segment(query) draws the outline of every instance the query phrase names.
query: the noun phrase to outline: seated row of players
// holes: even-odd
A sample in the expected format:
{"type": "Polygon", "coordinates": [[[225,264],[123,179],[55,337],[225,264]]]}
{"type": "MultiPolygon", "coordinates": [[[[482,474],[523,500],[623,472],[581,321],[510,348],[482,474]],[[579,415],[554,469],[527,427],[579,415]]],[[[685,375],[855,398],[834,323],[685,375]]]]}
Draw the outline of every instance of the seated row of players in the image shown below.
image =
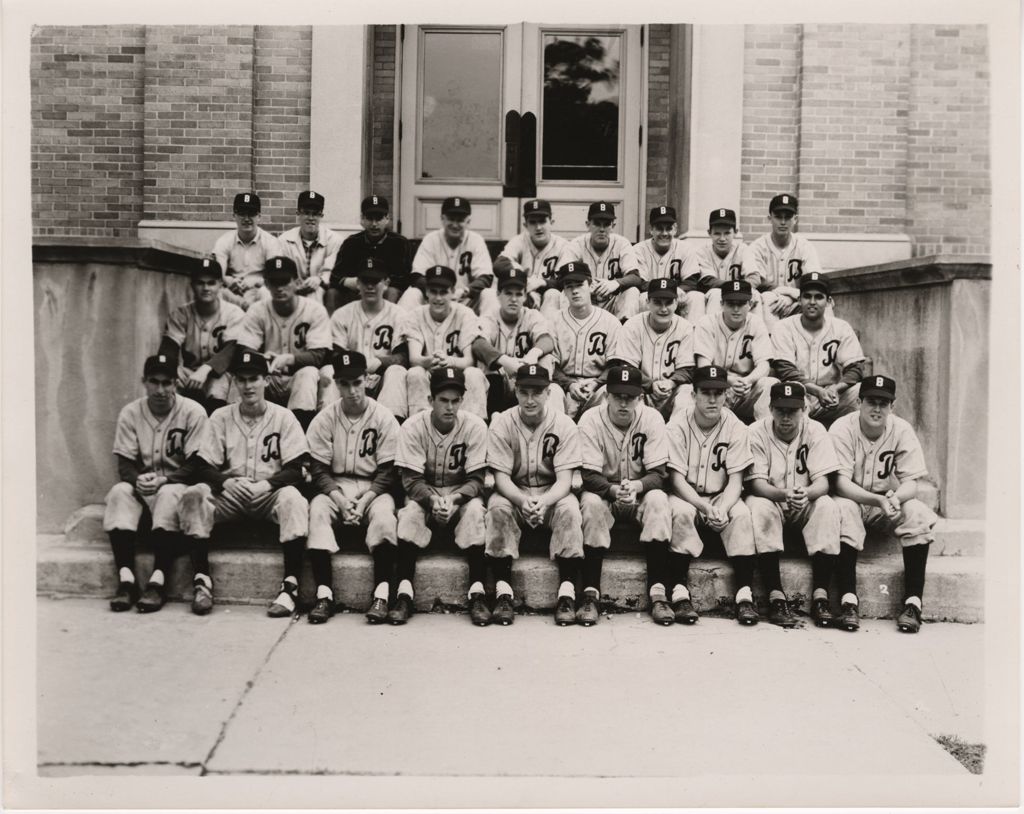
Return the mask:
{"type": "Polygon", "coordinates": [[[265,399],[272,375],[265,356],[239,345],[230,364],[241,400],[207,415],[197,403],[175,394],[178,359],[161,353],[145,361],[145,395],[120,411],[114,448],[121,480],[108,493],[105,521],[120,579],[113,610],[157,611],[164,603],[165,581],[180,535],[191,553],[195,572],[192,612],[209,614],[214,602],[208,543],[215,524],[241,516],[270,519],[278,526],[284,561],[284,575],[268,615],[289,616],[295,612],[304,550],[318,589],[309,622],[325,623],[335,611],[330,554],[339,550],[338,537],[362,526],[373,561],[373,594],[367,620],[403,624],[413,611],[416,559],[437,533],[450,530],[469,563],[468,598],[472,622],[510,624],[514,618],[512,571],[524,529],[546,527],[559,575],[555,622],[591,625],[598,621],[602,563],[615,523],[635,523],[645,552],[651,617],[660,624],[695,623],[699,617],[688,592],[688,568],[709,534],[719,534],[735,574],[737,619],[744,625],[759,621],[750,589],[756,560],[769,597],[770,621],[786,627],[796,624],[778,570],[786,527],[801,529],[813,566],[812,617],[818,625],[857,630],[856,564],[867,524],[892,528],[904,544],[905,594],[899,629],[916,633],[920,625],[925,565],[936,516],[914,496],[926,466],[910,424],[892,414],[897,384],[883,375],[860,382],[859,410],[826,428],[807,416],[806,390],[797,382],[778,382],[770,388],[769,415],[748,428],[725,406],[728,372],[714,364],[694,370],[694,403],[669,422],[644,401],[643,374],[635,367],[615,364],[608,373],[606,402],[587,409],[578,424],[550,406],[551,380],[547,368],[533,362],[520,366],[514,377],[515,406],[496,414],[488,430],[481,418],[461,409],[467,386],[463,370],[443,366],[431,371],[429,407],[403,422],[365,393],[369,364],[361,353],[341,349],[331,359],[339,398],[316,415],[305,435],[292,412],[265,399]],[[151,514],[156,565],[140,598],[135,576],[134,549],[140,518],[147,509],[151,514]],[[835,618],[828,589],[837,567],[841,611],[835,618]],[[484,597],[487,567],[496,585],[493,606],[484,597]]]}
{"type": "Polygon", "coordinates": [[[222,278],[214,260],[197,261],[192,277],[193,301],[171,312],[159,353],[182,359],[177,381],[183,394],[203,402],[210,411],[237,398],[227,366],[236,343],[262,352],[270,361],[267,397],[292,409],[305,430],[321,407],[337,397],[328,357],[332,347],[360,352],[369,360],[367,390],[401,421],[427,407],[430,371],[448,366],[462,370],[467,384],[466,409],[485,419],[513,403],[512,376],[522,363],[538,363],[553,371],[551,408],[575,419],[604,397],[603,388],[610,362],[621,361],[641,369],[646,402],[669,418],[692,403],[690,379],[696,365],[716,365],[728,371],[727,406],[747,422],[767,416],[769,387],[776,381],[800,381],[811,396],[811,416],[827,423],[855,408],[858,383],[864,375],[865,356],[851,327],[829,311],[830,290],[827,276],[814,271],[799,276],[799,313],[778,322],[772,335],[751,308],[753,291],[746,280],[727,281],[720,290],[721,308],[692,324],[677,313],[678,286],[670,276],[651,280],[646,293],[646,310],[622,323],[592,302],[595,286],[589,265],[574,261],[559,268],[553,290],[567,302],[550,323],[539,311],[525,307],[530,276],[520,268],[497,274],[497,314],[479,317],[468,307],[456,302],[457,273],[447,266],[432,266],[423,273],[428,303],[405,310],[385,298],[389,283],[381,264],[369,257],[358,275],[359,299],[336,310],[329,318],[323,305],[298,294],[298,268],[289,257],[268,260],[262,276],[271,299],[253,304],[246,312],[219,297],[222,278]]]}
{"type": "Polygon", "coordinates": [[[635,246],[615,232],[615,205],[601,200],[589,206],[586,232],[569,241],[553,233],[552,207],[546,200],[531,200],[523,206],[524,231],[508,242],[493,265],[484,239],[470,228],[472,205],[465,197],[450,197],[441,204],[441,228],[426,235],[410,262],[409,241],[390,231],[390,206],[383,196],[371,195],[360,204],[363,231],[344,239],[322,224],[325,197],[308,189],[297,196],[297,226],[276,238],[260,228],[261,200],[254,192],[236,194],[233,209],[237,229],[218,238],[212,253],[225,277],[225,298],[244,308],[269,296],[261,274],[268,260],[287,256],[297,267],[296,293],[324,303],[329,313],[359,297],[358,276],[371,258],[384,269],[389,280],[384,297],[406,309],[426,303],[427,269],[441,265],[456,271],[455,302],[472,307],[477,314],[496,314],[495,274],[520,269],[527,273],[527,304],[553,319],[566,304],[555,282],[556,271],[569,262],[585,263],[592,271],[594,302],[623,321],[642,311],[649,283],[662,277],[674,280],[681,289],[677,312],[694,322],[707,311],[718,312],[721,285],[728,280],[747,279],[755,293],[754,307],[769,324],[798,310],[797,282],[802,274],[822,270],[814,246],[794,232],[799,216],[796,196],[778,194],[769,201],[770,231],[747,247],[738,237],[736,212],[723,207],[712,211],[709,218],[709,244],[699,249],[678,235],[676,211],[667,204],[653,208],[649,217],[651,237],[635,246]]]}

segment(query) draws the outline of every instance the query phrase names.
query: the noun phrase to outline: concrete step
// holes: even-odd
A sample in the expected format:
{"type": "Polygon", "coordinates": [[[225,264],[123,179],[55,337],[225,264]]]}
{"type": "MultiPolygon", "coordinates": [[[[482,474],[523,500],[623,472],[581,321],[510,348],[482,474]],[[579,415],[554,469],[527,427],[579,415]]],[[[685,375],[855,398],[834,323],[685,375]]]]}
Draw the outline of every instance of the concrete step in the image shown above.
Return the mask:
{"type": "MultiPolygon", "coordinates": [[[[117,585],[111,553],[105,541],[81,541],[62,535],[38,535],[37,589],[41,594],[110,597],[117,585]]],[[[925,602],[925,618],[938,621],[979,622],[983,620],[984,588],[984,559],[972,556],[930,557],[925,602]]],[[[211,549],[210,558],[217,602],[266,603],[275,591],[281,576],[282,557],[276,548],[235,548],[211,549]]],[[[460,554],[427,551],[418,562],[416,580],[416,607],[423,612],[436,608],[455,609],[465,608],[468,568],[460,554]]],[[[866,618],[890,618],[898,612],[902,589],[902,558],[895,555],[864,555],[858,569],[861,612],[866,618]]],[[[610,554],[605,562],[602,584],[604,606],[611,611],[635,611],[647,608],[644,560],[634,554],[610,554]]],[[[513,567],[513,584],[518,603],[526,609],[549,610],[554,604],[558,578],[555,565],[544,554],[525,554],[513,567]]],[[[703,613],[731,613],[734,587],[731,568],[724,559],[710,556],[692,563],[690,586],[695,605],[703,613]]],[[[367,607],[372,589],[371,559],[367,554],[344,551],[333,557],[336,600],[347,608],[361,611],[367,607]]],[[[791,598],[807,610],[811,584],[810,562],[804,557],[785,557],[782,563],[783,583],[791,598]]],[[[169,580],[170,596],[177,599],[191,599],[191,567],[187,557],[178,557],[169,580]]],[[[299,591],[303,602],[312,604],[315,587],[307,564],[299,591]]],[[[138,555],[139,575],[144,579],[152,567],[152,555],[144,549],[138,555]]],[[[764,593],[756,577],[753,593],[763,608],[764,593]]]]}

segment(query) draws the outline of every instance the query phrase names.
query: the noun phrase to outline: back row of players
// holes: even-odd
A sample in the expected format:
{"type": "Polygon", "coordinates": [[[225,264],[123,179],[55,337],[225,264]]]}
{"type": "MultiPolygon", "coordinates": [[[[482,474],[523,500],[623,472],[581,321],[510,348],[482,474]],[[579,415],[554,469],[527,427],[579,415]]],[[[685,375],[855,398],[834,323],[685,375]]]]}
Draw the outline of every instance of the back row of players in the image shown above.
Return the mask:
{"type": "Polygon", "coordinates": [[[470,616],[477,624],[514,619],[511,570],[523,526],[548,526],[560,576],[555,621],[596,623],[602,558],[615,522],[635,522],[646,550],[651,614],[660,623],[697,621],[687,585],[689,564],[702,550],[701,532],[719,534],[736,574],[739,622],[757,622],[750,589],[756,555],[768,594],[771,622],[795,624],[778,572],[784,526],[800,528],[813,562],[812,618],[821,626],[858,627],[855,573],[867,523],[891,526],[904,543],[905,593],[900,630],[918,630],[925,565],[936,515],[915,497],[925,461],[912,427],[891,413],[896,384],[886,376],[863,377],[864,355],[850,325],[832,315],[829,286],[808,243],[792,233],[798,204],[793,196],[777,195],[769,205],[773,231],[744,251],[730,209],[711,212],[711,246],[699,253],[675,238],[675,214],[667,205],[651,210],[652,239],[635,247],[611,231],[615,210],[603,201],[589,207],[588,233],[569,243],[550,233],[551,209],[543,200],[525,205],[526,232],[509,242],[493,266],[481,238],[468,230],[469,202],[455,197],[442,204],[442,229],[424,238],[409,276],[403,274],[401,238],[387,231],[387,202],[375,195],[363,201],[364,232],[339,243],[320,223],[324,199],[310,190],[299,195],[300,226],[276,239],[258,229],[259,197],[245,192],[234,199],[238,231],[226,235],[192,273],[194,300],[171,313],[162,346],[143,371],[147,395],[121,411],[115,447],[121,481],[109,492],[106,521],[120,578],[113,609],[159,610],[167,569],[182,534],[195,564],[193,612],[208,613],[214,601],[207,546],[214,523],[244,514],[270,518],[280,526],[285,575],[269,614],[293,614],[303,551],[307,547],[318,591],[309,621],[325,622],[334,611],[330,558],[337,528],[363,525],[374,562],[374,593],[367,619],[403,623],[413,611],[415,553],[448,526],[470,562],[470,616]],[[140,598],[134,574],[135,532],[145,509],[152,513],[156,567],[140,598]],[[841,610],[834,618],[828,592],[837,561],[841,610]],[[493,612],[485,599],[483,582],[489,563],[496,585],[493,612]],[[253,270],[259,244],[268,256],[253,270]]]}

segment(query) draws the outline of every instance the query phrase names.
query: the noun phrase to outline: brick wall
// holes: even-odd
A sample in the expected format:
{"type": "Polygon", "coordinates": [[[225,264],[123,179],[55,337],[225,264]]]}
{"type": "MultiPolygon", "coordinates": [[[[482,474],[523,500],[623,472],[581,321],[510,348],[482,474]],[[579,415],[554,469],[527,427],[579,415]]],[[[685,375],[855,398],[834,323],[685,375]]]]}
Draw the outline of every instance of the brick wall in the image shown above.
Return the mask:
{"type": "Polygon", "coordinates": [[[295,226],[295,204],[298,193],[309,187],[310,124],[312,27],[258,26],[255,33],[255,78],[253,120],[254,187],[261,196],[264,228],[279,231],[295,226]]]}
{"type": "Polygon", "coordinates": [[[34,234],[120,237],[133,236],[143,208],[143,170],[141,156],[143,128],[144,29],[140,26],[91,26],[83,27],[40,27],[34,31],[31,44],[32,196],[34,234]]]}
{"type": "Polygon", "coordinates": [[[914,25],[911,34],[911,69],[908,139],[909,155],[907,185],[908,233],[913,237],[915,257],[942,252],[957,254],[988,254],[990,245],[989,224],[991,193],[989,174],[989,68],[986,30],[984,26],[947,27],[932,25],[914,25]]]}
{"type": "Polygon", "coordinates": [[[396,73],[396,50],[398,43],[398,25],[374,25],[372,35],[372,58],[369,81],[371,104],[369,108],[369,133],[370,143],[366,194],[379,194],[385,196],[394,204],[394,161],[396,149],[394,133],[396,73]]]}
{"type": "Polygon", "coordinates": [[[773,195],[783,192],[796,192],[800,117],[801,46],[802,36],[801,27],[797,25],[748,25],[745,33],[741,191],[739,228],[748,237],[755,237],[767,230],[767,203],[773,195]]]}
{"type": "Polygon", "coordinates": [[[650,208],[666,203],[675,206],[682,218],[683,201],[669,201],[670,164],[672,155],[670,124],[671,95],[673,91],[670,74],[671,24],[653,24],[648,26],[648,120],[644,124],[647,146],[647,169],[645,207],[641,215],[641,237],[644,233],[647,213],[650,208]]]}

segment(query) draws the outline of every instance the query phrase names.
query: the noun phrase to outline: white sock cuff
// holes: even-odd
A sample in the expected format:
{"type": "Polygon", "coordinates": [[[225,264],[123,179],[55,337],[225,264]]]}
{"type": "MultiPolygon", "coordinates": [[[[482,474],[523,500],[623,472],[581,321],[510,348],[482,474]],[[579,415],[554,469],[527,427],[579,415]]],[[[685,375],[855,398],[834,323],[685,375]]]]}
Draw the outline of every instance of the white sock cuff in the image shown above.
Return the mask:
{"type": "Polygon", "coordinates": [[[855,606],[859,606],[859,602],[858,598],[855,594],[851,593],[845,593],[841,599],[841,604],[851,604],[855,606]]]}
{"type": "Polygon", "coordinates": [[[388,601],[390,593],[389,584],[386,582],[380,582],[375,588],[373,595],[375,599],[381,599],[385,601],[388,601]]]}
{"type": "Polygon", "coordinates": [[[131,569],[126,567],[119,568],[119,581],[126,582],[135,583],[135,576],[131,569]]]}
{"type": "Polygon", "coordinates": [[[673,587],[672,594],[672,603],[686,599],[690,599],[690,593],[686,585],[681,584],[677,584],[673,587]]]}
{"type": "Polygon", "coordinates": [[[666,600],[666,594],[665,587],[661,582],[652,584],[649,593],[651,600],[655,599],[666,600]]]}
{"type": "Polygon", "coordinates": [[[813,590],[812,598],[813,600],[824,599],[828,600],[828,595],[827,591],[821,588],[817,588],[813,590]]]}
{"type": "Polygon", "coordinates": [[[595,587],[589,586],[584,589],[584,595],[589,594],[593,595],[594,599],[600,599],[600,591],[595,587]]]}
{"type": "Polygon", "coordinates": [[[574,600],[576,597],[574,585],[568,581],[563,581],[560,585],[558,591],[558,596],[561,597],[566,596],[574,600]]]}
{"type": "Polygon", "coordinates": [[[482,583],[478,581],[472,583],[468,591],[467,598],[471,600],[474,594],[484,594],[485,592],[484,587],[482,583]]]}
{"type": "Polygon", "coordinates": [[[770,592],[769,599],[770,601],[781,600],[787,600],[787,598],[783,591],[779,590],[773,590],[770,592]]]}
{"type": "Polygon", "coordinates": [[[210,576],[204,573],[198,572],[194,576],[194,582],[199,581],[203,583],[208,589],[212,589],[212,580],[210,576]]]}
{"type": "Polygon", "coordinates": [[[906,599],[905,604],[911,604],[915,606],[919,611],[922,610],[922,602],[920,598],[916,596],[911,596],[906,599]]]}
{"type": "Polygon", "coordinates": [[[411,581],[407,579],[404,579],[400,581],[397,591],[398,595],[404,594],[410,598],[410,599],[414,597],[413,587],[411,581]]]}
{"type": "Polygon", "coordinates": [[[165,578],[164,574],[162,570],[157,569],[153,571],[149,578],[148,582],[163,586],[165,582],[165,578]]]}
{"type": "Polygon", "coordinates": [[[316,593],[317,599],[333,599],[333,592],[329,586],[325,585],[318,585],[316,593]]]}
{"type": "Polygon", "coordinates": [[[275,600],[275,603],[280,605],[291,611],[295,611],[295,603],[291,594],[286,591],[281,591],[275,600]]]}
{"type": "Polygon", "coordinates": [[[514,596],[512,588],[510,584],[503,580],[499,580],[496,582],[495,591],[497,596],[501,596],[504,595],[510,597],[510,598],[514,596]]]}
{"type": "Polygon", "coordinates": [[[742,586],[737,592],[735,600],[737,603],[745,601],[748,602],[752,602],[752,592],[750,586],[742,586]]]}

